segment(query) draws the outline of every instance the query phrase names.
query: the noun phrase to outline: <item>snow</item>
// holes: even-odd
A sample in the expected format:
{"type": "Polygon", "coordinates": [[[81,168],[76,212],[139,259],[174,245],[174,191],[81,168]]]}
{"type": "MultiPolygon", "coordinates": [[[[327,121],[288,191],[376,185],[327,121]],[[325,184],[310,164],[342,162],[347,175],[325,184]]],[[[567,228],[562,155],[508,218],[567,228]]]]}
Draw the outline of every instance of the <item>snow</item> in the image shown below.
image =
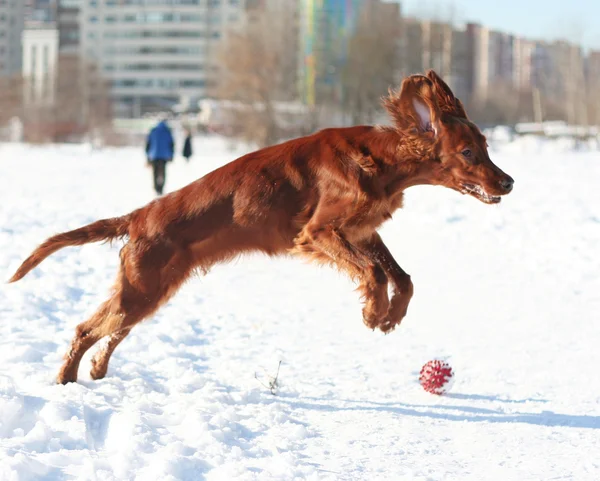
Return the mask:
{"type": "MultiPolygon", "coordinates": [[[[0,284],[0,480],[396,480],[600,480],[600,351],[597,346],[600,339],[600,152],[587,149],[574,150],[562,140],[551,141],[525,137],[495,145],[492,159],[515,179],[515,191],[495,207],[438,187],[416,187],[407,191],[405,206],[380,233],[415,285],[415,294],[403,324],[388,336],[368,330],[361,321],[361,305],[352,283],[334,271],[295,259],[249,256],[189,281],[167,306],[134,330],[115,351],[105,380],[92,381],[88,375],[93,349],[82,360],[78,384],[56,385],[54,380],[76,327],[104,300],[115,275],[120,245],[96,244],[59,250],[18,284],[0,284]],[[430,359],[444,359],[454,368],[455,382],[449,394],[440,397],[426,393],[417,382],[421,366],[430,359]],[[276,396],[265,388],[282,360],[276,396]]],[[[45,237],[105,217],[122,214],[153,199],[150,173],[139,148],[92,150],[85,146],[37,146],[0,144],[3,179],[0,196],[0,277],[7,280],[21,262],[45,237]]],[[[191,164],[177,158],[167,171],[167,190],[173,190],[243,153],[217,138],[197,138],[191,164]]]]}

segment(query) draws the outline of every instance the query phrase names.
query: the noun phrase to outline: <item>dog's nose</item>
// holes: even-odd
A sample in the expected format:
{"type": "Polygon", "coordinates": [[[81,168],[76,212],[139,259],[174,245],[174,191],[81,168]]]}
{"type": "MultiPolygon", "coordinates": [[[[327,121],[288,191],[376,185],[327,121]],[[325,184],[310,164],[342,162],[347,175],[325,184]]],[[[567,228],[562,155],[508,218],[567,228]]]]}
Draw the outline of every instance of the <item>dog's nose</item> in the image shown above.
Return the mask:
{"type": "Polygon", "coordinates": [[[512,178],[508,177],[508,178],[502,180],[500,183],[501,186],[507,193],[512,191],[514,183],[514,181],[512,178]]]}

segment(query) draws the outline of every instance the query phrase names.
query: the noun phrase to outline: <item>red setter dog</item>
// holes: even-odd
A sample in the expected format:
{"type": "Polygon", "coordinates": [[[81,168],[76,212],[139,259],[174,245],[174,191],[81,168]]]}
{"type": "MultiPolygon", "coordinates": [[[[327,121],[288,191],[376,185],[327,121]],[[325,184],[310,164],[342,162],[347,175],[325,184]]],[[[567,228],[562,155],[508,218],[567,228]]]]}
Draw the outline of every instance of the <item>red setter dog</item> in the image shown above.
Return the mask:
{"type": "Polygon", "coordinates": [[[64,247],[126,237],[130,238],[120,252],[121,266],[112,294],[87,321],[79,325],[57,379],[59,383],[76,382],[80,360],[85,352],[101,338],[109,336],[108,342],[92,359],[91,377],[97,380],[105,376],[111,354],[136,324],[152,314],[173,295],[194,270],[208,271],[211,266],[251,251],[260,251],[271,256],[290,253],[335,266],[357,281],[364,300],[363,319],[368,328],[389,332],[404,319],[413,291],[410,276],[399,266],[376,231],[402,203],[404,189],[417,185],[440,185],[474,197],[488,204],[500,203],[500,196],[512,191],[513,179],[490,161],[485,137],[468,118],[461,102],[435,72],[429,70],[426,75],[413,75],[404,79],[399,92],[390,92],[383,102],[394,121],[393,127],[363,126],[328,129],[245,155],[182,188],[121,217],[101,220],[75,230],[53,236],[40,245],[21,265],[10,281],[18,281],[48,256],[64,247]],[[392,297],[388,299],[388,281],[393,286],[392,297]]]}

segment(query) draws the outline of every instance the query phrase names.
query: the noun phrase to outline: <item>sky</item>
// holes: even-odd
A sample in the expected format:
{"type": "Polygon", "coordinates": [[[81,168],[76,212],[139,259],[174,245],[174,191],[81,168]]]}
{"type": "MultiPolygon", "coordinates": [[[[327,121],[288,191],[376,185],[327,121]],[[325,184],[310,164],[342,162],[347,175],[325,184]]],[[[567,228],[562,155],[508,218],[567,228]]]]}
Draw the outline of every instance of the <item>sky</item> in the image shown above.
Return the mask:
{"type": "Polygon", "coordinates": [[[399,0],[405,15],[430,16],[434,13],[447,17],[450,11],[454,10],[454,18],[459,22],[473,21],[494,29],[533,39],[548,40],[563,38],[582,44],[584,47],[600,49],[600,0],[594,0],[429,0],[399,0]]]}

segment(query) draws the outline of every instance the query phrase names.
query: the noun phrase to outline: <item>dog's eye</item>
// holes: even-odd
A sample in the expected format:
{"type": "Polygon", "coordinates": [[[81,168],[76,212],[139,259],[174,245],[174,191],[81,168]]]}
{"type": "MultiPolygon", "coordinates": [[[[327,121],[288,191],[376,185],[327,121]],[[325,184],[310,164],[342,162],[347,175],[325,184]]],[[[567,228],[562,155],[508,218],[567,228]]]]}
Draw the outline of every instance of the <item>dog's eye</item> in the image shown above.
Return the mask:
{"type": "Polygon", "coordinates": [[[465,149],[462,151],[462,155],[467,158],[470,158],[472,154],[472,151],[469,149],[465,149]]]}

